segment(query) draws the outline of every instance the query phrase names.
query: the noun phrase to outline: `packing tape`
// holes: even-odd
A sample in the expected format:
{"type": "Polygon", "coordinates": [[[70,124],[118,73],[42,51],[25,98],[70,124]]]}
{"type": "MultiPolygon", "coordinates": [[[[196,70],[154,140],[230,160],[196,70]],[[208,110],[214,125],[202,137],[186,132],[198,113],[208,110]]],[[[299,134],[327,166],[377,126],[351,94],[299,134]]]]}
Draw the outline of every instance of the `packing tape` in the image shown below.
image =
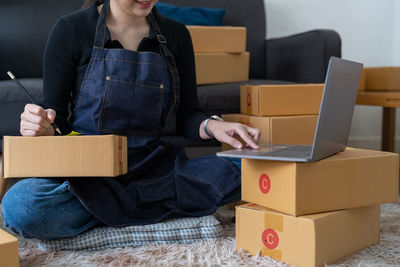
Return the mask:
{"type": "Polygon", "coordinates": [[[282,251],[276,248],[279,244],[279,234],[283,232],[283,216],[275,214],[266,213],[264,217],[264,230],[261,237],[263,245],[262,250],[262,255],[271,257],[279,261],[282,259],[282,251]]]}
{"type": "Polygon", "coordinates": [[[250,114],[252,113],[252,104],[253,100],[252,99],[251,88],[249,87],[245,87],[246,99],[247,113],[250,114]]]}

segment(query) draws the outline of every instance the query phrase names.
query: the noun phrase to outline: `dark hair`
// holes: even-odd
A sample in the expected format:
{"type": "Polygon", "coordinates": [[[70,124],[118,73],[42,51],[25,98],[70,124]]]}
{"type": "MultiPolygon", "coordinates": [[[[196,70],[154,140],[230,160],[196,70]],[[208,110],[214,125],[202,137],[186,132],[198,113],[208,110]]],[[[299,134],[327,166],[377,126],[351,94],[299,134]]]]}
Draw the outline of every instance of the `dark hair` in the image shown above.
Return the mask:
{"type": "Polygon", "coordinates": [[[97,0],[84,0],[84,2],[82,8],[86,8],[90,6],[92,3],[96,1],[97,0]]]}

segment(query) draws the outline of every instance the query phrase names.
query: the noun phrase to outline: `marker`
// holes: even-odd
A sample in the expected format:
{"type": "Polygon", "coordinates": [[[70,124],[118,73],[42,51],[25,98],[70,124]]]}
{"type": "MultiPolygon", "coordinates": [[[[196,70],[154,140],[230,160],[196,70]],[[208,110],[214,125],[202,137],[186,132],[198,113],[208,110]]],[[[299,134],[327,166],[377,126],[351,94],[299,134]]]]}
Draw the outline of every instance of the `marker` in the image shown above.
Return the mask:
{"type": "MultiPolygon", "coordinates": [[[[18,87],[22,89],[28,97],[29,97],[33,104],[37,104],[37,102],[34,98],[29,92],[16,78],[11,71],[8,71],[7,73],[10,78],[16,83],[18,87]]],[[[51,124],[55,131],[61,135],[62,134],[60,130],[53,121],[51,124]]]]}

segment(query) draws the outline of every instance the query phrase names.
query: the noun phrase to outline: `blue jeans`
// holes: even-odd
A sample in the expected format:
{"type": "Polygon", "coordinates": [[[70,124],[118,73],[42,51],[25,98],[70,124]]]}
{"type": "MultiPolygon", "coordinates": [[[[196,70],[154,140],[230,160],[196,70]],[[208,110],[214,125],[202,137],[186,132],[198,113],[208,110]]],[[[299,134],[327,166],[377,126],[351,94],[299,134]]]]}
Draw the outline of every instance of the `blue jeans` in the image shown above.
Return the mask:
{"type": "Polygon", "coordinates": [[[2,202],[2,210],[5,226],[24,237],[29,238],[36,238],[48,240],[71,237],[90,229],[102,225],[102,223],[93,217],[82,205],[79,201],[69,190],[68,182],[56,179],[31,178],[21,180],[9,189],[5,195],[2,202]]]}
{"type": "MultiPolygon", "coordinates": [[[[61,179],[39,178],[28,178],[20,181],[10,188],[3,198],[2,205],[2,213],[6,227],[26,238],[35,238],[48,240],[72,237],[96,227],[105,225],[94,217],[80,202],[70,191],[68,182],[61,179]]],[[[220,205],[223,205],[240,200],[240,186],[222,199],[220,205]]],[[[240,170],[240,160],[232,160],[232,161],[240,170]]]]}

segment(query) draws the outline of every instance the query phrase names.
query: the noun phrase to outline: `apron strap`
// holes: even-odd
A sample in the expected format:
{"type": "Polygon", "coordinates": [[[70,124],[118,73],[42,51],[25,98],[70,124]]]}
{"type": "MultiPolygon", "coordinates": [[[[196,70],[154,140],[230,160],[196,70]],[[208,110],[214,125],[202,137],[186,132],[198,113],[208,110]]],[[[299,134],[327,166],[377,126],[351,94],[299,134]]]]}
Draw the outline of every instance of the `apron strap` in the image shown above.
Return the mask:
{"type": "Polygon", "coordinates": [[[104,46],[106,35],[106,21],[108,13],[110,1],[109,0],[105,0],[99,16],[98,22],[96,28],[95,39],[94,46],[103,48],[104,46]]]}
{"type": "Polygon", "coordinates": [[[175,59],[173,55],[170,51],[167,46],[167,42],[166,38],[162,34],[160,29],[154,17],[153,12],[151,12],[148,17],[149,20],[152,26],[158,41],[160,45],[162,54],[167,64],[172,78],[174,93],[174,102],[172,111],[175,115],[176,114],[179,104],[179,95],[180,85],[179,74],[177,70],[175,59]]]}

